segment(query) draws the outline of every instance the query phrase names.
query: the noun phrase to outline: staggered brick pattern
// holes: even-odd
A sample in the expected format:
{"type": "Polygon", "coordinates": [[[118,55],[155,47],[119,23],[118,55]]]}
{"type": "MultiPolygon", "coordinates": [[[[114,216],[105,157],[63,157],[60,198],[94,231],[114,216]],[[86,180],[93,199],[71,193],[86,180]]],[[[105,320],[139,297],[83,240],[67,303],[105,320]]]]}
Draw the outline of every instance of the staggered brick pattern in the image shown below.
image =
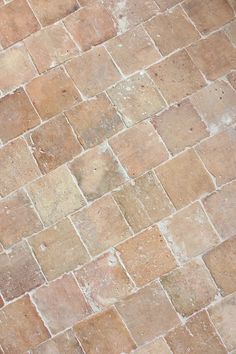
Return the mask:
{"type": "Polygon", "coordinates": [[[236,0],[0,0],[0,354],[236,354],[236,15],[236,0]]]}

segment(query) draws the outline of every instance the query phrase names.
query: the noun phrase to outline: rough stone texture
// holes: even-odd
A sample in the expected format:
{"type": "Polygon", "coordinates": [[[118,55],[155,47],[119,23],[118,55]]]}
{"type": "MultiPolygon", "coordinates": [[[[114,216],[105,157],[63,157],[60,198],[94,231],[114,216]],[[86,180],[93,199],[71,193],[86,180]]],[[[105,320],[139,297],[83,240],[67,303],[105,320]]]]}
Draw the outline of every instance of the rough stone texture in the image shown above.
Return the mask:
{"type": "Polygon", "coordinates": [[[154,340],[152,343],[144,345],[133,352],[135,354],[153,354],[157,353],[166,354],[171,354],[171,352],[168,346],[163,338],[161,338],[154,340]]]}

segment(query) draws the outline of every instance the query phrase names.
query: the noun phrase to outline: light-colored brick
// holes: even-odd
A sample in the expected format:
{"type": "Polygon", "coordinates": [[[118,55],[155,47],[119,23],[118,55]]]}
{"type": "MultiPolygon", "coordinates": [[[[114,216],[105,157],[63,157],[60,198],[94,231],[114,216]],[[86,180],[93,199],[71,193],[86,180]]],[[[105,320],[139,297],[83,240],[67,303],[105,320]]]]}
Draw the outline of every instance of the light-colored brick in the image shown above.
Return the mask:
{"type": "Polygon", "coordinates": [[[157,353],[166,354],[171,354],[171,352],[168,346],[164,340],[163,338],[158,338],[152,342],[141,347],[136,350],[135,350],[133,354],[153,354],[157,353]]]}
{"type": "Polygon", "coordinates": [[[155,0],[160,10],[163,11],[172,7],[176,5],[182,1],[180,0],[155,0]]]}
{"type": "Polygon", "coordinates": [[[236,46],[236,20],[235,20],[231,22],[228,26],[225,31],[233,45],[236,46]]]}
{"type": "Polygon", "coordinates": [[[234,89],[236,90],[236,71],[233,71],[227,76],[228,80],[234,89]]]}

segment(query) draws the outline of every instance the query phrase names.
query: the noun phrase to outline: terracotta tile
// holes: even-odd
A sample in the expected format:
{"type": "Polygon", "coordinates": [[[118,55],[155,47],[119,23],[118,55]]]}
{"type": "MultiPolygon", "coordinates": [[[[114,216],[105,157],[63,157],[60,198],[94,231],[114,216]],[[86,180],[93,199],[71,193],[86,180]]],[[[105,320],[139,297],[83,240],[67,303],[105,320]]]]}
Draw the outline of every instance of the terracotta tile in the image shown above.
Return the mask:
{"type": "Polygon", "coordinates": [[[158,91],[153,83],[147,75],[142,73],[139,73],[119,83],[113,88],[109,89],[108,94],[115,105],[122,114],[125,122],[127,126],[131,126],[138,122],[143,120],[160,111],[166,106],[163,100],[158,91]]]}
{"type": "Polygon", "coordinates": [[[157,227],[155,226],[124,242],[116,247],[127,270],[138,286],[141,286],[170,271],[177,266],[174,258],[167,246],[157,227]]]}
{"type": "Polygon", "coordinates": [[[54,226],[45,230],[30,238],[29,242],[41,267],[43,272],[49,281],[56,278],[64,273],[72,270],[88,261],[89,257],[86,250],[69,220],[65,219],[54,226]]]}
{"type": "Polygon", "coordinates": [[[29,247],[25,241],[24,241],[12,247],[12,249],[7,253],[2,253],[0,256],[0,266],[1,270],[0,277],[0,285],[1,293],[5,300],[9,300],[13,299],[38,286],[44,283],[44,278],[35,260],[32,255],[29,247]]]}
{"type": "Polygon", "coordinates": [[[14,302],[9,304],[3,308],[0,312],[0,336],[1,346],[6,354],[17,354],[22,353],[33,347],[38,345],[49,338],[49,334],[37,312],[35,308],[32,304],[28,295],[14,302]]]}
{"type": "Polygon", "coordinates": [[[81,100],[80,95],[74,85],[72,80],[65,73],[63,68],[56,68],[37,78],[30,82],[26,87],[28,93],[33,103],[41,117],[44,120],[52,117],[60,113],[64,110],[69,109],[73,105],[77,103],[81,100]]]}
{"type": "Polygon", "coordinates": [[[150,65],[155,62],[161,57],[158,51],[154,46],[152,42],[147,34],[141,26],[138,26],[111,40],[106,44],[106,47],[119,67],[125,75],[129,75],[136,71],[141,69],[146,66],[150,65]]]}
{"type": "Polygon", "coordinates": [[[102,196],[104,194],[119,186],[121,184],[126,181],[126,176],[123,170],[119,165],[118,161],[113,155],[107,145],[103,145],[101,146],[95,147],[73,161],[71,165],[71,169],[77,180],[79,185],[83,192],[86,198],[90,201],[102,196]]]}
{"type": "Polygon", "coordinates": [[[207,253],[203,258],[213,277],[216,283],[221,290],[224,296],[236,291],[236,236],[231,239],[224,242],[212,250],[207,253]]]}
{"type": "Polygon", "coordinates": [[[195,24],[198,29],[202,34],[206,34],[217,29],[233,19],[234,17],[234,13],[227,1],[223,0],[212,0],[208,1],[200,0],[187,0],[183,5],[185,10],[189,16],[195,24]]]}
{"type": "Polygon", "coordinates": [[[55,119],[51,120],[45,124],[41,126],[28,135],[28,142],[42,172],[42,173],[46,173],[56,168],[62,164],[70,160],[81,152],[82,148],[75,136],[71,128],[66,119],[62,114],[55,119]]]}
{"type": "Polygon", "coordinates": [[[233,45],[236,46],[236,22],[235,20],[229,24],[225,31],[233,45]]]}
{"type": "Polygon", "coordinates": [[[136,233],[137,232],[149,226],[167,216],[174,210],[166,194],[152,172],[149,172],[130,183],[125,184],[120,190],[114,193],[114,197],[122,211],[126,219],[136,233]]]}
{"type": "Polygon", "coordinates": [[[187,46],[200,38],[199,34],[191,23],[186,17],[183,10],[179,7],[176,7],[173,11],[164,13],[153,18],[145,24],[145,28],[148,32],[162,54],[166,55],[179,48],[187,46]]]}
{"type": "Polygon", "coordinates": [[[83,8],[77,12],[66,18],[64,22],[66,27],[80,47],[84,51],[89,49],[92,47],[104,42],[109,39],[116,35],[116,31],[115,24],[111,15],[107,8],[98,3],[93,5],[89,6],[83,8]]]}
{"type": "Polygon", "coordinates": [[[161,282],[164,287],[168,293],[173,304],[176,309],[180,314],[184,316],[188,316],[199,310],[203,308],[207,305],[212,302],[217,294],[217,289],[214,282],[210,276],[208,271],[204,265],[200,260],[194,260],[175,270],[168,274],[163,276],[161,282]]]}
{"type": "Polygon", "coordinates": [[[195,94],[191,97],[191,101],[193,105],[201,115],[206,123],[211,134],[214,134],[222,130],[226,127],[232,124],[236,119],[236,93],[226,82],[222,81],[217,81],[212,84],[204,88],[195,94]]]}
{"type": "Polygon", "coordinates": [[[163,11],[172,7],[176,5],[182,1],[180,0],[155,0],[161,11],[163,11]]]}
{"type": "Polygon", "coordinates": [[[174,253],[181,262],[185,262],[193,257],[197,256],[215,246],[219,241],[218,237],[209,222],[208,219],[199,202],[196,202],[186,208],[178,212],[174,215],[159,223],[160,230],[170,245],[174,253]]]}
{"type": "Polygon", "coordinates": [[[234,89],[236,90],[236,71],[234,71],[230,73],[227,77],[228,80],[234,89]]]}
{"type": "Polygon", "coordinates": [[[152,284],[140,290],[136,293],[128,297],[116,306],[118,310],[125,322],[133,337],[138,345],[144,344],[146,341],[150,341],[161,334],[176,326],[180,322],[168,299],[158,283],[152,283],[152,284]]]}
{"type": "Polygon", "coordinates": [[[217,186],[219,186],[228,182],[236,178],[236,153],[235,155],[236,147],[236,131],[232,128],[218,134],[208,139],[203,142],[197,147],[197,151],[201,158],[204,164],[211,174],[215,177],[217,186]]]}
{"type": "Polygon", "coordinates": [[[32,354],[80,354],[84,354],[79,343],[75,337],[75,336],[72,331],[73,330],[69,330],[43,343],[36,348],[32,350],[32,354]]]}
{"type": "Polygon", "coordinates": [[[89,100],[83,102],[71,110],[66,112],[66,115],[69,121],[77,135],[79,140],[84,148],[89,148],[101,143],[106,139],[123,129],[124,125],[121,119],[105,94],[101,94],[89,100]]]}
{"type": "Polygon", "coordinates": [[[55,22],[75,11],[77,10],[79,6],[77,1],[75,0],[67,0],[66,2],[63,0],[30,0],[30,2],[34,12],[43,26],[46,26],[55,22]]]}
{"type": "Polygon", "coordinates": [[[0,138],[2,141],[4,143],[20,135],[26,131],[34,127],[40,123],[40,120],[28,98],[23,89],[18,89],[12,94],[3,97],[0,101],[0,138]]]}
{"type": "Polygon", "coordinates": [[[159,8],[156,6],[155,0],[145,0],[145,3],[141,2],[137,2],[136,0],[126,0],[125,3],[119,2],[116,0],[102,0],[103,5],[111,11],[116,21],[117,25],[118,32],[121,33],[126,32],[129,28],[133,27],[142,22],[147,20],[156,14],[159,8]]]}
{"type": "Polygon", "coordinates": [[[133,341],[124,325],[116,311],[112,308],[99,314],[93,316],[79,323],[74,327],[74,331],[77,337],[81,343],[87,354],[92,354],[96,352],[98,354],[102,354],[107,353],[111,354],[130,353],[130,351],[136,347],[133,341]]]}
{"type": "Polygon", "coordinates": [[[17,189],[32,180],[39,176],[39,170],[24,140],[18,139],[10,143],[0,149],[0,163],[1,167],[0,172],[0,195],[5,196],[11,192],[17,189]]]}
{"type": "Polygon", "coordinates": [[[24,84],[30,80],[36,75],[36,71],[28,54],[23,44],[19,44],[16,46],[14,46],[0,53],[0,65],[1,69],[0,84],[0,90],[4,93],[14,89],[20,85],[24,84]]]}
{"type": "Polygon", "coordinates": [[[78,282],[83,292],[88,299],[89,303],[95,312],[111,305],[121,299],[129,295],[132,291],[133,285],[124,270],[115,254],[112,251],[101,256],[94,261],[86,265],[77,271],[75,273],[78,282]]]}
{"type": "Polygon", "coordinates": [[[110,247],[123,240],[127,238],[131,233],[128,227],[117,206],[113,200],[110,196],[106,196],[96,201],[87,208],[85,208],[72,216],[71,219],[79,233],[84,242],[87,246],[92,255],[96,255],[104,251],[110,247]]]}
{"type": "Polygon", "coordinates": [[[39,31],[25,40],[26,47],[29,51],[32,58],[40,73],[45,71],[66,61],[71,58],[79,52],[74,43],[67,33],[63,26],[61,24],[57,24],[46,28],[39,31]]]}
{"type": "Polygon", "coordinates": [[[208,136],[208,134],[205,123],[201,119],[197,112],[193,107],[189,100],[185,100],[177,105],[172,107],[166,111],[152,119],[152,123],[159,134],[165,143],[167,147],[172,154],[175,154],[182,151],[187,147],[192,146],[204,138],[208,136]]]}
{"type": "Polygon", "coordinates": [[[77,86],[84,96],[90,97],[95,95],[103,91],[108,87],[112,85],[121,78],[120,74],[111,58],[104,47],[94,47],[91,51],[87,52],[82,55],[78,57],[74,58],[66,64],[66,68],[69,74],[72,78],[77,86]]]}
{"type": "Polygon", "coordinates": [[[219,233],[221,237],[225,239],[234,236],[236,233],[236,218],[235,220],[236,204],[235,202],[236,198],[236,182],[234,182],[222,188],[222,189],[208,197],[204,201],[204,205],[208,214],[216,229],[219,233]]]}
{"type": "Polygon", "coordinates": [[[153,354],[157,353],[166,354],[171,354],[171,352],[168,346],[164,340],[163,338],[159,338],[150,343],[145,345],[141,347],[134,351],[134,354],[153,354]]]}
{"type": "Polygon", "coordinates": [[[197,314],[190,318],[184,326],[178,327],[174,330],[167,334],[166,339],[172,351],[176,354],[188,353],[200,354],[204,353],[205,354],[225,354],[227,353],[222,343],[210,321],[205,311],[197,314]]]}
{"type": "Polygon", "coordinates": [[[189,53],[197,66],[206,76],[210,80],[214,80],[228,73],[232,69],[236,68],[236,50],[231,44],[225,34],[221,32],[217,32],[208,37],[197,42],[187,49],[189,53]]]}
{"type": "Polygon", "coordinates": [[[36,213],[33,208],[32,204],[25,192],[21,191],[17,191],[6,198],[0,201],[0,240],[2,244],[6,247],[10,246],[19,241],[24,237],[30,236],[30,235],[39,231],[42,229],[42,225],[36,213]]]}
{"type": "Polygon", "coordinates": [[[153,65],[148,71],[154,81],[168,102],[168,103],[172,103],[180,100],[189,95],[190,95],[204,86],[205,82],[200,72],[195,65],[185,50],[176,53],[165,59],[159,63],[153,65]]]}
{"type": "Polygon", "coordinates": [[[227,350],[230,351],[236,348],[236,328],[235,324],[236,314],[236,293],[233,294],[225,298],[220,302],[214,305],[209,310],[210,317],[212,321],[223,341],[226,346],[227,350]]]}
{"type": "Polygon", "coordinates": [[[37,307],[42,314],[45,322],[50,329],[54,334],[65,329],[73,325],[87,316],[91,313],[90,307],[86,302],[83,296],[81,291],[72,275],[66,275],[44,286],[36,290],[33,295],[33,299],[36,303],[37,307]]]}
{"type": "Polygon", "coordinates": [[[40,27],[38,22],[35,17],[26,0],[15,0],[5,5],[5,6],[0,9],[0,20],[1,24],[0,39],[0,43],[4,49],[5,48],[23,39],[39,29],[40,27]]]}
{"type": "Polygon", "coordinates": [[[43,177],[34,182],[28,187],[28,191],[43,221],[47,226],[56,222],[61,218],[75,211],[80,208],[84,205],[84,201],[82,196],[75,183],[70,173],[66,167],[62,166],[43,177]]]}
{"type": "Polygon", "coordinates": [[[157,134],[156,134],[155,130],[151,124],[147,122],[143,122],[138,124],[122,133],[116,136],[109,141],[109,143],[121,163],[125,168],[130,177],[136,177],[141,174],[160,164],[162,162],[168,159],[169,155],[164,145],[157,134]]]}
{"type": "Polygon", "coordinates": [[[177,209],[181,208],[193,201],[206,194],[214,190],[214,186],[212,181],[209,175],[205,169],[202,163],[197,155],[194,150],[190,149],[175,157],[175,158],[156,168],[156,173],[160,181],[171,200],[177,209]]]}

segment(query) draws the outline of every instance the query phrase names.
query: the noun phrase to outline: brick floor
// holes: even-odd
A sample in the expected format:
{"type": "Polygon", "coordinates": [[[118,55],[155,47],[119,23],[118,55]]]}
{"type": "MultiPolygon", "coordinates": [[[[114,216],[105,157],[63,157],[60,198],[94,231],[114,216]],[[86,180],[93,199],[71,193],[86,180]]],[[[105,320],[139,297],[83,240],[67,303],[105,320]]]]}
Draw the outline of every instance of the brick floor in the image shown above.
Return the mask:
{"type": "Polygon", "coordinates": [[[0,0],[0,354],[236,354],[236,27],[236,0],[0,0]]]}

